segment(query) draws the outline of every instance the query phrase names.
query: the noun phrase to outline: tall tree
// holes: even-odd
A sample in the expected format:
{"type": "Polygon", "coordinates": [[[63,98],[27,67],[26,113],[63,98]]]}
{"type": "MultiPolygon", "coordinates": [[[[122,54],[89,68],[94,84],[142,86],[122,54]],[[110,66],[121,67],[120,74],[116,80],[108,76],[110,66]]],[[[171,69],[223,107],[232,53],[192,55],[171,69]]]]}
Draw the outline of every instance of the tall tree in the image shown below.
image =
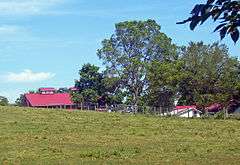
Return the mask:
{"type": "Polygon", "coordinates": [[[77,94],[72,95],[73,101],[75,101],[77,103],[79,102],[78,99],[84,100],[84,102],[93,103],[97,103],[98,99],[102,94],[104,91],[104,87],[102,82],[103,80],[103,74],[99,72],[99,70],[100,68],[94,65],[90,64],[84,64],[80,71],[79,70],[80,79],[75,82],[75,88],[76,86],[79,90],[79,94],[83,97],[81,97],[77,94]]]}
{"type": "Polygon", "coordinates": [[[216,27],[214,31],[219,31],[221,39],[222,39],[227,35],[225,34],[230,34],[232,39],[235,43],[238,41],[239,37],[239,31],[238,29],[240,25],[240,1],[238,0],[206,0],[208,1],[204,4],[197,4],[193,9],[191,12],[192,16],[188,18],[188,19],[178,23],[179,24],[183,24],[189,22],[190,22],[190,29],[193,31],[198,24],[202,24],[208,19],[211,17],[215,21],[219,20],[220,22],[218,26],[216,27]]]}
{"type": "Polygon", "coordinates": [[[153,61],[150,65],[149,64],[147,77],[149,82],[149,88],[148,86],[146,101],[147,101],[149,105],[157,107],[169,107],[173,106],[175,99],[177,99],[178,95],[178,91],[179,83],[183,78],[187,77],[187,75],[182,69],[184,65],[183,61],[179,60],[175,60],[173,61],[162,62],[158,61],[153,61]]]}
{"type": "Polygon", "coordinates": [[[217,43],[206,45],[202,42],[195,43],[191,42],[187,47],[183,48],[178,60],[164,62],[154,61],[149,67],[148,77],[149,81],[149,85],[147,99],[151,105],[158,106],[167,106],[172,105],[175,99],[179,99],[178,105],[190,105],[195,104],[205,106],[209,104],[218,102],[221,103],[226,103],[232,99],[239,99],[240,66],[240,62],[235,58],[229,56],[227,45],[221,45],[217,43]]]}
{"type": "Polygon", "coordinates": [[[76,81],[75,85],[81,92],[86,89],[90,89],[95,90],[98,92],[96,93],[101,93],[101,82],[103,78],[103,74],[99,72],[100,68],[99,67],[88,63],[89,64],[84,64],[80,70],[79,69],[79,73],[80,79],[76,81]]]}
{"type": "Polygon", "coordinates": [[[107,73],[104,73],[104,78],[102,83],[103,83],[105,90],[104,97],[107,104],[110,105],[122,104],[126,96],[126,92],[122,91],[119,85],[120,83],[120,79],[117,77],[112,77],[107,75],[107,73]]]}
{"type": "Polygon", "coordinates": [[[237,86],[240,80],[240,75],[239,77],[240,69],[240,65],[239,61],[235,58],[230,56],[228,52],[228,48],[222,44],[216,43],[209,45],[204,45],[202,42],[196,43],[191,42],[187,48],[183,52],[182,59],[184,62],[184,72],[186,72],[188,76],[180,82],[179,90],[182,95],[182,101],[190,104],[195,102],[196,103],[205,105],[209,103],[218,102],[225,102],[230,99],[237,90],[237,86]]]}
{"type": "Polygon", "coordinates": [[[112,78],[117,78],[120,80],[118,82],[120,87],[125,91],[130,94],[129,98],[130,97],[134,106],[138,105],[140,98],[146,90],[147,84],[146,73],[147,71],[146,66],[154,60],[165,61],[170,60],[176,58],[176,46],[172,43],[170,38],[160,31],[161,27],[153,20],[149,20],[145,21],[129,21],[123,22],[116,24],[115,29],[116,27],[115,33],[108,39],[102,40],[102,48],[98,50],[98,54],[99,58],[103,60],[103,62],[106,66],[106,71],[108,76],[112,78]]]}

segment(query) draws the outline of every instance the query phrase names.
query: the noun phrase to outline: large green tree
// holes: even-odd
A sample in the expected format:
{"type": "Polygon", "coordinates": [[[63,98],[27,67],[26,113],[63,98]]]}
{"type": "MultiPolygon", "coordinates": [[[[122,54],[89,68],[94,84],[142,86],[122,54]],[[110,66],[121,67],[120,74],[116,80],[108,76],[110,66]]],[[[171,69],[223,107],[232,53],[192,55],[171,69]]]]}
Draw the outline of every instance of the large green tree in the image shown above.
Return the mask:
{"type": "Polygon", "coordinates": [[[240,79],[240,64],[237,58],[232,57],[229,55],[227,46],[222,44],[217,43],[206,45],[201,42],[195,43],[191,42],[183,51],[181,58],[184,62],[184,67],[182,71],[185,72],[188,76],[183,78],[179,83],[179,91],[182,95],[181,102],[186,104],[190,104],[195,103],[205,105],[215,102],[219,102],[223,103],[227,101],[238,91],[237,87],[239,83],[240,79]]]}
{"type": "Polygon", "coordinates": [[[188,76],[186,72],[183,72],[183,70],[184,64],[182,60],[176,59],[178,60],[162,62],[158,61],[153,61],[150,65],[149,64],[147,77],[149,82],[149,86],[147,91],[146,100],[150,106],[161,107],[169,107],[173,106],[174,102],[178,97],[179,82],[183,79],[188,76]]]}
{"type": "Polygon", "coordinates": [[[118,86],[119,79],[118,78],[108,77],[105,72],[100,72],[100,68],[94,65],[90,64],[86,64],[79,70],[80,79],[75,81],[75,85],[78,89],[78,91],[75,91],[71,93],[72,99],[77,104],[85,102],[86,103],[98,103],[102,105],[109,104],[107,105],[119,104],[123,102],[124,96],[124,92],[121,91],[118,86]]]}
{"type": "Polygon", "coordinates": [[[240,63],[236,58],[229,56],[228,49],[225,45],[217,43],[207,45],[202,42],[196,42],[198,43],[190,42],[188,47],[183,47],[179,56],[179,59],[165,62],[155,61],[147,68],[149,69],[148,76],[149,84],[148,93],[146,99],[150,105],[159,106],[171,106],[175,100],[179,100],[178,105],[190,105],[195,104],[203,106],[218,102],[226,105],[228,101],[232,99],[239,100],[239,96],[240,90],[239,86],[240,78],[240,63]]]}
{"type": "Polygon", "coordinates": [[[87,63],[89,64],[84,64],[82,68],[81,68],[79,72],[80,78],[79,80],[76,80],[75,85],[79,90],[78,92],[79,94],[74,93],[72,96],[73,101],[74,101],[77,103],[79,103],[78,99],[80,99],[82,101],[89,103],[97,103],[98,99],[104,92],[104,87],[102,82],[103,80],[103,74],[99,72],[100,68],[94,65],[87,63]],[[81,96],[78,95],[80,94],[81,96]]]}
{"type": "Polygon", "coordinates": [[[105,91],[104,96],[106,103],[110,105],[121,104],[123,103],[124,99],[126,96],[126,92],[122,91],[120,87],[120,81],[119,77],[114,77],[110,76],[106,73],[104,73],[104,78],[102,83],[103,83],[105,91]]]}
{"type": "Polygon", "coordinates": [[[233,41],[237,42],[239,38],[239,31],[238,29],[240,25],[240,1],[238,0],[207,0],[205,4],[196,4],[191,13],[192,16],[188,18],[188,19],[178,23],[179,24],[190,22],[190,29],[193,31],[198,24],[203,24],[207,19],[211,18],[215,21],[219,20],[220,22],[218,26],[216,27],[214,31],[219,31],[221,39],[222,39],[227,35],[225,34],[230,34],[233,41]]]}
{"type": "Polygon", "coordinates": [[[118,79],[118,84],[122,90],[129,94],[129,98],[131,98],[132,105],[138,105],[141,98],[147,88],[147,84],[148,84],[146,76],[147,70],[146,66],[154,60],[163,61],[167,61],[176,58],[176,45],[172,44],[171,39],[166,35],[160,31],[161,27],[153,20],[149,20],[145,21],[127,21],[116,24],[115,29],[115,33],[108,39],[102,40],[102,48],[98,50],[98,55],[101,60],[103,60],[103,63],[106,67],[106,72],[108,77],[118,79]]]}

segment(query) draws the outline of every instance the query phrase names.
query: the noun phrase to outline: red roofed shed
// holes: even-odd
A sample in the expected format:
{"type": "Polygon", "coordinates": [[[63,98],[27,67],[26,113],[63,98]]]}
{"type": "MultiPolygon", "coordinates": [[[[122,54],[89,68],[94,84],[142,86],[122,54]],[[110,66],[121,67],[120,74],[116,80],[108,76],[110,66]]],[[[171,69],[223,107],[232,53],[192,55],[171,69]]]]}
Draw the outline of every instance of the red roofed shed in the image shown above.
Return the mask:
{"type": "Polygon", "coordinates": [[[28,107],[32,107],[49,108],[70,108],[70,109],[74,108],[75,104],[71,101],[71,97],[70,94],[66,93],[55,93],[51,94],[25,94],[26,104],[28,107]]]}
{"type": "Polygon", "coordinates": [[[192,106],[176,106],[175,109],[179,111],[187,109],[196,109],[196,106],[194,105],[190,105],[192,106]]]}

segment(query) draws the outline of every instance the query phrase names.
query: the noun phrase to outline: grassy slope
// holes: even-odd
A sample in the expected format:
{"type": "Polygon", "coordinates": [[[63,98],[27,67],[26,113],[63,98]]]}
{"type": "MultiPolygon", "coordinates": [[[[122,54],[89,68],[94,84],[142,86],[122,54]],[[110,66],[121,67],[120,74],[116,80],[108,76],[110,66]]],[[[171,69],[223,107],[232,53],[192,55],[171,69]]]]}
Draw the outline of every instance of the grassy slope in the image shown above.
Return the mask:
{"type": "Polygon", "coordinates": [[[104,164],[156,164],[160,163],[175,164],[240,164],[240,121],[234,120],[223,121],[221,120],[173,119],[115,114],[88,112],[74,112],[43,110],[36,110],[17,108],[6,108],[0,107],[0,164],[4,163],[23,164],[104,164]]]}

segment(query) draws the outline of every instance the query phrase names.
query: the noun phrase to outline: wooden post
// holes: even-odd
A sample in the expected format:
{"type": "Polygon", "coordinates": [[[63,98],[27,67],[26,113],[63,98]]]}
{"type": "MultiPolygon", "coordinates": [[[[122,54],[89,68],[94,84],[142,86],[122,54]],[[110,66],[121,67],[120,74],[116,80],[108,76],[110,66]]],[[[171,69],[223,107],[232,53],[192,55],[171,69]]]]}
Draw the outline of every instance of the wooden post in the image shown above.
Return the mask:
{"type": "Polygon", "coordinates": [[[209,113],[208,115],[208,109],[205,109],[205,112],[208,117],[209,113]]]}
{"type": "Polygon", "coordinates": [[[229,117],[228,110],[226,107],[226,118],[228,118],[229,117]]]}
{"type": "Polygon", "coordinates": [[[108,112],[108,106],[106,102],[105,107],[105,108],[108,112]]]}
{"type": "Polygon", "coordinates": [[[226,120],[228,117],[228,111],[226,107],[224,107],[224,119],[226,120]]]}

